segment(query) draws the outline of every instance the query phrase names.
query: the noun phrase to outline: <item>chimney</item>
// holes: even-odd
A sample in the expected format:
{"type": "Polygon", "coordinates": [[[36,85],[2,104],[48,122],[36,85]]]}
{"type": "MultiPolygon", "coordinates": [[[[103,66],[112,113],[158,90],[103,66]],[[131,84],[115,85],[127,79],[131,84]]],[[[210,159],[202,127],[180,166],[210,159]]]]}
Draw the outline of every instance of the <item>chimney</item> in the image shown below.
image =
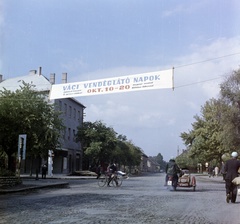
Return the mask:
{"type": "Polygon", "coordinates": [[[51,84],[55,84],[55,73],[51,73],[50,76],[50,82],[51,84]]]}
{"type": "Polygon", "coordinates": [[[35,70],[30,70],[29,73],[29,75],[34,75],[38,72],[35,70]]]}
{"type": "Polygon", "coordinates": [[[67,73],[62,73],[62,83],[67,83],[67,73]]]}
{"type": "Polygon", "coordinates": [[[39,67],[38,71],[38,75],[41,76],[42,71],[42,67],[39,67]]]}

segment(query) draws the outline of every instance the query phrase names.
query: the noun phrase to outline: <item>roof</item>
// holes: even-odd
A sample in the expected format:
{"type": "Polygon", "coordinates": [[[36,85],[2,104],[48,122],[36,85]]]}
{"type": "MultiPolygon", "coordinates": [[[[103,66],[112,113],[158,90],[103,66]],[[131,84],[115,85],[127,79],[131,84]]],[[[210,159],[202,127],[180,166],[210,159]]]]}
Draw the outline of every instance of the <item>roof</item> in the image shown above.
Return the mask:
{"type": "MultiPolygon", "coordinates": [[[[23,86],[23,80],[25,83],[32,84],[33,86],[33,90],[37,91],[38,92],[49,92],[51,89],[52,84],[51,83],[44,75],[31,72],[30,74],[24,76],[20,76],[13,78],[7,79],[0,82],[0,91],[6,89],[12,91],[10,92],[14,92],[18,89],[20,89],[20,86],[23,86]]],[[[67,98],[74,101],[79,104],[84,108],[87,108],[77,100],[73,98],[67,98]]]]}
{"type": "Polygon", "coordinates": [[[37,74],[28,74],[30,75],[20,76],[4,80],[1,82],[0,83],[0,90],[5,90],[2,88],[4,88],[13,92],[14,92],[22,86],[23,86],[23,81],[26,83],[31,84],[35,87],[33,89],[40,92],[45,91],[50,91],[51,87],[51,83],[50,82],[45,76],[37,74]]]}

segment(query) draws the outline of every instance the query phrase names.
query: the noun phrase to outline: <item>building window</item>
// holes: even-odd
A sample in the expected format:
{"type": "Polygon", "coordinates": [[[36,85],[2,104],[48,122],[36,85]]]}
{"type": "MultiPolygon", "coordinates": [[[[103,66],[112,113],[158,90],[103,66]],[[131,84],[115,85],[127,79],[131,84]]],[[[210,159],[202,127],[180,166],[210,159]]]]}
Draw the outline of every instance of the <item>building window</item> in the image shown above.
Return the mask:
{"type": "Polygon", "coordinates": [[[65,102],[64,107],[64,114],[67,115],[67,104],[65,102]]]}
{"type": "Polygon", "coordinates": [[[62,101],[60,99],[59,104],[59,110],[62,111],[62,101]]]}
{"type": "Polygon", "coordinates": [[[68,128],[68,140],[72,139],[71,138],[71,128],[68,128]]]}
{"type": "Polygon", "coordinates": [[[71,119],[72,115],[72,108],[73,107],[69,106],[69,116],[71,119]]]}
{"type": "Polygon", "coordinates": [[[79,110],[78,112],[78,121],[82,120],[81,119],[81,114],[79,110]]]}
{"type": "Polygon", "coordinates": [[[66,137],[66,128],[64,128],[63,134],[63,138],[65,141],[66,137]]]}
{"type": "Polygon", "coordinates": [[[76,108],[74,108],[73,115],[74,120],[76,120],[76,108]]]}
{"type": "Polygon", "coordinates": [[[76,133],[76,132],[73,128],[73,140],[75,143],[76,139],[76,135],[75,137],[76,133]]]}

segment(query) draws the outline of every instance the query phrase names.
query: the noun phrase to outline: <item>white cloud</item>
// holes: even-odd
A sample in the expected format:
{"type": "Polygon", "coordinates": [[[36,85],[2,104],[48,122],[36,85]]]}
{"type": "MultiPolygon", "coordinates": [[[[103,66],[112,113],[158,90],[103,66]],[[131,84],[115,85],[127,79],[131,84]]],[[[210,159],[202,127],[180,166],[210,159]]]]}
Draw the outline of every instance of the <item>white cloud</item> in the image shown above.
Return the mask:
{"type": "Polygon", "coordinates": [[[167,125],[172,126],[176,124],[176,118],[172,118],[167,121],[167,125]]]}
{"type": "Polygon", "coordinates": [[[142,110],[143,111],[138,111],[140,112],[139,115],[137,115],[139,123],[139,125],[143,126],[144,127],[150,127],[155,124],[157,124],[154,122],[158,122],[162,120],[162,116],[161,113],[152,111],[142,110]]]}
{"type": "Polygon", "coordinates": [[[195,102],[197,101],[191,101],[185,100],[184,102],[184,106],[185,104],[187,108],[190,108],[196,111],[198,111],[200,108],[198,103],[195,102]]]}
{"type": "Polygon", "coordinates": [[[167,10],[166,10],[162,13],[162,17],[169,17],[173,16],[177,14],[177,15],[182,14],[180,15],[187,13],[193,13],[197,10],[201,10],[203,6],[205,6],[207,2],[202,0],[203,1],[192,1],[191,4],[188,4],[187,8],[186,5],[180,1],[176,2],[178,3],[174,5],[176,6],[172,6],[172,4],[170,4],[171,9],[167,10]]]}

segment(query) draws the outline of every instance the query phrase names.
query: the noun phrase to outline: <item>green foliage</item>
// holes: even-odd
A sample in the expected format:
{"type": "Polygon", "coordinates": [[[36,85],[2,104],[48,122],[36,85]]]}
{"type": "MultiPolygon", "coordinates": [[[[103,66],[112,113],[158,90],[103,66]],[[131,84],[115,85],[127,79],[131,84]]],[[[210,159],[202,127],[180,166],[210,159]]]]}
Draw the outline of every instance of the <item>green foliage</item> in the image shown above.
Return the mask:
{"type": "Polygon", "coordinates": [[[154,157],[156,161],[156,162],[160,164],[160,168],[161,170],[165,170],[165,169],[167,162],[163,160],[163,157],[161,153],[157,153],[159,154],[155,157],[154,157]]]}
{"type": "Polygon", "coordinates": [[[0,91],[0,118],[1,122],[0,131],[0,143],[1,149],[7,154],[9,162],[8,166],[11,166],[11,157],[16,155],[18,147],[18,138],[19,134],[27,134],[27,156],[38,157],[38,156],[47,157],[48,151],[50,149],[55,149],[61,132],[63,129],[63,125],[62,121],[55,110],[53,105],[48,104],[46,95],[34,91],[32,86],[23,82],[23,86],[15,92],[13,92],[6,90],[0,91]]]}
{"type": "Polygon", "coordinates": [[[126,136],[121,135],[117,136],[117,134],[113,128],[107,126],[99,120],[94,122],[84,122],[81,128],[79,125],[76,139],[82,143],[84,154],[85,163],[87,164],[86,167],[93,163],[97,164],[102,163],[106,163],[115,162],[122,165],[129,165],[127,166],[139,165],[141,161],[141,157],[142,153],[139,147],[136,147],[131,141],[127,141],[126,136]]]}
{"type": "Polygon", "coordinates": [[[197,166],[198,161],[195,159],[191,158],[188,151],[184,151],[183,153],[176,158],[176,162],[181,169],[182,169],[186,168],[190,170],[195,171],[197,166]]]}
{"type": "Polygon", "coordinates": [[[239,152],[240,138],[240,70],[238,70],[229,75],[220,87],[220,99],[209,99],[201,109],[201,116],[195,116],[195,121],[192,125],[192,131],[181,133],[181,137],[188,149],[188,154],[177,158],[180,162],[186,163],[189,158],[194,159],[199,163],[203,163],[213,161],[217,164],[220,164],[223,154],[228,153],[234,150],[239,152]]]}
{"type": "Polygon", "coordinates": [[[201,110],[201,116],[195,116],[196,121],[192,124],[193,130],[188,133],[185,132],[181,134],[182,138],[188,146],[190,146],[189,156],[192,158],[198,158],[199,162],[209,161],[215,158],[218,159],[220,155],[224,151],[221,145],[221,137],[220,139],[222,128],[221,130],[221,125],[219,115],[219,109],[221,102],[214,99],[211,99],[205,103],[201,110]]]}
{"type": "Polygon", "coordinates": [[[112,128],[108,127],[100,121],[95,121],[94,123],[90,122],[84,122],[82,127],[78,127],[77,140],[81,142],[82,142],[85,158],[92,161],[101,161],[105,160],[109,161],[111,158],[112,151],[113,151],[116,145],[117,140],[115,131],[112,128]]]}
{"type": "Polygon", "coordinates": [[[240,69],[232,72],[220,86],[221,92],[221,97],[224,102],[225,102],[227,109],[224,114],[223,121],[223,126],[224,132],[222,137],[224,138],[224,146],[230,150],[228,152],[234,151],[236,150],[240,152],[239,150],[240,140],[240,90],[240,69]]]}

